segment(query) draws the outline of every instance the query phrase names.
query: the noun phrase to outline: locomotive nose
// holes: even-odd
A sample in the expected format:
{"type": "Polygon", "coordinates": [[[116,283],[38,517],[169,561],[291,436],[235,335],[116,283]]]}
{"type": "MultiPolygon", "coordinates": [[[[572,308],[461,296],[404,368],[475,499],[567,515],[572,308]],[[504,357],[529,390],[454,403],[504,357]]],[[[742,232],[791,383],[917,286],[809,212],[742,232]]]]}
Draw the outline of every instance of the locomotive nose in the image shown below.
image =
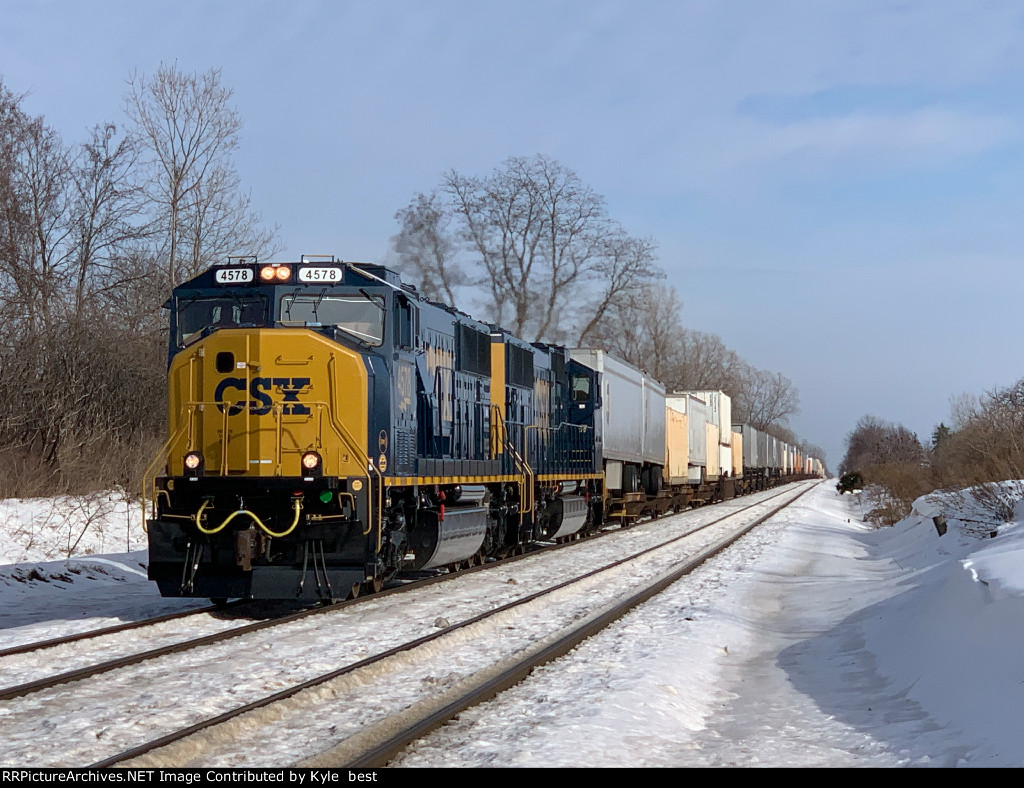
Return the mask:
{"type": "Polygon", "coordinates": [[[365,477],[367,472],[367,373],[362,357],[353,350],[333,344],[314,332],[298,329],[237,329],[217,331],[177,356],[171,370],[171,433],[181,432],[168,457],[168,469],[172,474],[190,451],[202,453],[207,476],[304,477],[310,469],[303,466],[303,456],[315,451],[321,459],[313,469],[320,476],[365,477]]]}

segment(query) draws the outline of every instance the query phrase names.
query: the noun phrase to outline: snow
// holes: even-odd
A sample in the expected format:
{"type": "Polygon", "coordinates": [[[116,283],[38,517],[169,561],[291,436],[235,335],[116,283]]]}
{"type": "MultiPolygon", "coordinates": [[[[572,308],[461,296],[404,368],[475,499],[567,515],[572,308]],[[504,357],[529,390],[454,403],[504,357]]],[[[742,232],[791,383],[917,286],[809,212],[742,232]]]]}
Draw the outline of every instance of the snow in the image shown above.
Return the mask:
{"type": "MultiPolygon", "coordinates": [[[[1009,522],[992,522],[972,497],[927,496],[917,501],[911,516],[892,527],[876,529],[862,522],[857,497],[840,495],[825,481],[783,513],[615,625],[488,704],[466,712],[419,743],[394,764],[400,766],[672,766],[711,765],[820,766],[1020,766],[1024,760],[1024,659],[1024,506],[1017,506],[1009,522]],[[931,517],[944,514],[949,530],[940,537],[931,517]]],[[[112,496],[108,513],[89,518],[66,499],[0,502],[0,647],[197,605],[196,600],[162,600],[144,576],[145,553],[136,551],[143,538],[112,496]],[[66,555],[86,524],[77,550],[95,550],[97,555],[66,555]]],[[[449,608],[456,609],[480,582],[451,584],[449,608]]],[[[62,739],[57,732],[44,747],[59,751],[62,739]]],[[[8,761],[0,737],[0,761],[8,761]]],[[[64,765],[81,765],[70,754],[64,765]]]]}
{"type": "Polygon", "coordinates": [[[123,494],[110,492],[90,496],[37,499],[12,499],[0,501],[0,649],[209,604],[208,600],[164,600],[155,591],[155,586],[146,579],[146,552],[141,507],[128,502],[123,494]]]}

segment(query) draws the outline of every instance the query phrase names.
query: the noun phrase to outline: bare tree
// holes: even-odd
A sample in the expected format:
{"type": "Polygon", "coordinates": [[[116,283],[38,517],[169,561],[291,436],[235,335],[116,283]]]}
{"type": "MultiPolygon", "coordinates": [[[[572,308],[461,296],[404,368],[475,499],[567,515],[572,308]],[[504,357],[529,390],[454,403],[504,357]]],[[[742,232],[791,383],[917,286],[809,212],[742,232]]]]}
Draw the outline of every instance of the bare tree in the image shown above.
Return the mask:
{"type": "Polygon", "coordinates": [[[686,328],[680,338],[680,364],[674,371],[672,385],[678,390],[721,390],[735,398],[740,390],[742,378],[749,366],[716,335],[686,328]]]}
{"type": "Polygon", "coordinates": [[[950,398],[950,408],[952,427],[954,431],[963,429],[973,419],[977,416],[981,409],[979,399],[975,394],[966,392],[950,398]]]}
{"type": "Polygon", "coordinates": [[[30,253],[26,251],[32,243],[30,210],[22,184],[24,155],[31,120],[21,107],[22,96],[17,96],[0,82],[0,271],[4,274],[0,279],[0,305],[3,315],[0,331],[16,333],[28,324],[33,289],[32,278],[23,268],[22,262],[30,253]]]}
{"type": "Polygon", "coordinates": [[[396,212],[395,217],[401,226],[399,232],[391,241],[398,258],[398,269],[404,273],[411,274],[423,295],[430,300],[446,303],[450,306],[456,306],[455,289],[469,283],[469,279],[456,259],[455,241],[449,229],[451,216],[437,192],[426,195],[418,192],[408,206],[396,212]]]}
{"type": "Polygon", "coordinates": [[[924,457],[924,451],[916,435],[902,425],[887,422],[870,415],[864,415],[847,436],[847,451],[840,465],[840,472],[861,471],[867,480],[870,474],[867,470],[873,467],[894,464],[919,464],[924,457]]]}
{"type": "MultiPolygon", "coordinates": [[[[626,302],[635,303],[638,299],[651,298],[656,292],[650,283],[665,276],[663,271],[656,266],[655,245],[652,239],[631,237],[619,228],[615,228],[604,241],[604,249],[598,257],[592,270],[592,277],[598,292],[592,303],[589,319],[578,333],[578,343],[583,346],[596,334],[598,327],[615,305],[626,302]]],[[[678,314],[679,308],[675,290],[671,289],[670,300],[675,307],[660,300],[658,305],[663,311],[672,310],[673,314],[678,314]]],[[[659,356],[654,365],[659,366],[664,362],[665,348],[658,347],[656,351],[659,356]]],[[[650,326],[653,331],[664,334],[665,326],[650,326]]]]}
{"type": "Polygon", "coordinates": [[[840,474],[858,473],[866,485],[865,494],[873,507],[865,518],[888,526],[909,514],[914,499],[933,489],[923,447],[915,434],[903,426],[866,415],[860,419],[847,437],[847,451],[839,467],[840,474]]]}
{"type": "Polygon", "coordinates": [[[260,229],[229,158],[237,142],[238,118],[226,105],[231,92],[219,86],[219,72],[188,76],[163,66],[151,82],[139,77],[131,85],[138,134],[122,132],[111,123],[98,124],[83,145],[67,146],[43,118],[26,114],[22,98],[0,84],[0,405],[0,495],[82,492],[113,484],[137,490],[136,484],[165,428],[166,325],[160,309],[167,286],[229,251],[263,251],[272,234],[260,229]]]}
{"type": "Polygon", "coordinates": [[[43,119],[27,117],[9,93],[0,97],[0,207],[3,211],[0,232],[0,267],[7,275],[0,286],[0,301],[6,301],[3,326],[22,333],[82,317],[97,289],[114,285],[105,274],[127,245],[140,237],[139,224],[144,223],[132,175],[135,148],[127,137],[118,138],[116,127],[108,123],[96,127],[87,143],[69,149],[43,119]]]}
{"type": "Polygon", "coordinates": [[[544,155],[509,158],[488,177],[467,176],[451,169],[444,177],[440,189],[427,195],[418,192],[407,206],[394,214],[401,228],[391,241],[398,268],[415,279],[425,296],[455,306],[457,288],[483,292],[485,316],[523,338],[574,344],[588,343],[603,332],[599,327],[612,308],[639,295],[650,282],[664,276],[656,264],[655,245],[651,239],[630,237],[607,213],[604,200],[572,170],[544,155]]]}
{"type": "Polygon", "coordinates": [[[82,319],[93,303],[97,291],[109,290],[123,285],[123,279],[113,275],[117,260],[123,257],[131,245],[143,237],[141,193],[132,176],[137,157],[137,146],[133,138],[119,134],[114,123],[97,125],[92,131],[90,140],[82,145],[74,165],[73,177],[75,189],[72,222],[75,239],[75,272],[73,314],[82,319]]]}
{"type": "Polygon", "coordinates": [[[782,374],[748,367],[743,384],[736,396],[736,411],[738,418],[760,430],[766,430],[774,426],[785,426],[790,418],[799,412],[799,396],[796,388],[792,381],[782,374]]]}
{"type": "Polygon", "coordinates": [[[61,294],[72,250],[69,241],[71,228],[68,217],[71,183],[69,157],[58,134],[44,123],[42,117],[29,120],[24,127],[13,173],[14,188],[21,204],[18,214],[23,225],[20,240],[7,262],[7,268],[17,289],[17,296],[31,325],[40,320],[45,325],[49,325],[61,294]]]}
{"type": "Polygon", "coordinates": [[[233,252],[264,254],[272,244],[275,232],[262,229],[259,216],[251,208],[250,196],[242,192],[230,156],[237,147],[242,123],[238,113],[229,106],[233,91],[222,84],[219,68],[203,73],[186,73],[162,63],[151,79],[137,72],[129,79],[129,90],[125,99],[126,112],[136,126],[151,170],[146,185],[147,196],[158,209],[155,221],[167,261],[167,277],[172,286],[204,269],[212,262],[233,252]]]}
{"type": "MultiPolygon", "coordinates": [[[[643,288],[614,300],[601,321],[591,333],[593,339],[617,355],[654,375],[671,391],[694,390],[722,390],[733,398],[734,420],[749,423],[761,430],[783,432],[791,416],[799,411],[799,395],[791,380],[780,374],[757,369],[745,362],[716,335],[684,328],[680,321],[681,306],[674,288],[666,289],[649,284],[643,288]]],[[[796,443],[795,436],[786,442],[796,443]]]]}
{"type": "Polygon", "coordinates": [[[681,303],[674,288],[666,289],[648,285],[610,303],[601,320],[588,334],[588,340],[647,372],[671,388],[675,387],[675,375],[682,362],[680,339],[685,332],[680,322],[681,303]]]}
{"type": "Polygon", "coordinates": [[[935,447],[933,458],[941,483],[945,486],[960,487],[1024,477],[1024,379],[1011,386],[992,390],[980,398],[963,396],[953,402],[955,430],[935,447]]]}
{"type": "Polygon", "coordinates": [[[653,244],[649,241],[631,242],[619,226],[608,218],[603,197],[584,183],[575,172],[546,156],[511,157],[488,178],[467,177],[453,170],[445,176],[444,189],[460,222],[462,236],[483,274],[481,282],[489,291],[488,305],[491,319],[507,325],[516,335],[537,340],[561,338],[575,319],[584,332],[591,332],[594,315],[605,311],[632,271],[632,286],[643,283],[639,272],[653,270],[653,244]],[[601,296],[592,299],[595,284],[601,296]],[[590,305],[595,314],[585,314],[590,305]]]}

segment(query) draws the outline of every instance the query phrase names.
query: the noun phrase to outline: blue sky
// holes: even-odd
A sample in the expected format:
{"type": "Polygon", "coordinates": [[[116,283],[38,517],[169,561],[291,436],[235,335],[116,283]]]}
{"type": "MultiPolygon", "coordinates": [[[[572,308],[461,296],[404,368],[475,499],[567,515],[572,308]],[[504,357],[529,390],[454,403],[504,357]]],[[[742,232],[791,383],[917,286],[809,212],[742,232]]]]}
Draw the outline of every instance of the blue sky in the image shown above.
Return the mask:
{"type": "Polygon", "coordinates": [[[792,425],[801,436],[824,447],[833,470],[841,457],[844,436],[864,413],[903,423],[926,440],[955,395],[1007,385],[1024,375],[1020,357],[1024,184],[1024,5],[1015,2],[717,1],[605,2],[340,2],[0,2],[0,77],[73,143],[95,122],[123,120],[122,98],[132,69],[151,74],[162,61],[190,71],[220,67],[245,124],[236,164],[264,219],[280,225],[286,256],[327,251],[346,259],[380,260],[397,228],[392,215],[418,191],[430,190],[448,168],[484,175],[510,155],[549,154],[607,197],[609,212],[632,233],[657,239],[661,264],[684,301],[683,324],[715,333],[752,364],[787,374],[800,388],[803,409],[792,425]]]}

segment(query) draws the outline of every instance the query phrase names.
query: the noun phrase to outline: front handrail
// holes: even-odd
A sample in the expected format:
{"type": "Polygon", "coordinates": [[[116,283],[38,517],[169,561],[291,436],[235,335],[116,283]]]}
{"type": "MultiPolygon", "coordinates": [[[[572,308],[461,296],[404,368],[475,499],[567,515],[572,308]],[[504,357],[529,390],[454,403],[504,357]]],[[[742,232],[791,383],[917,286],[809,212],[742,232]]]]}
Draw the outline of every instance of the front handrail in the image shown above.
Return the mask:
{"type": "Polygon", "coordinates": [[[152,508],[152,517],[156,518],[157,500],[157,494],[155,469],[159,463],[165,462],[172,446],[181,436],[188,424],[183,424],[165,443],[154,459],[146,469],[143,475],[141,507],[143,530],[147,531],[146,505],[148,490],[151,482],[152,494],[150,500],[152,508]]]}
{"type": "MultiPolygon", "coordinates": [[[[376,512],[370,512],[372,498],[370,489],[367,494],[368,512],[367,525],[364,535],[368,535],[371,528],[370,520],[376,519],[377,533],[377,548],[375,552],[379,553],[382,545],[383,519],[383,475],[376,467],[368,453],[364,453],[348,432],[344,425],[336,420],[336,408],[329,408],[328,412],[330,421],[333,427],[356,457],[364,460],[364,466],[367,470],[367,482],[371,480],[370,473],[376,474],[377,478],[376,512]]],[[[329,391],[338,393],[336,374],[336,359],[332,352],[327,366],[329,391]]]]}
{"type": "MultiPolygon", "coordinates": [[[[151,465],[147,473],[164,457],[186,429],[189,431],[190,439],[185,452],[195,449],[194,439],[196,414],[206,407],[220,407],[223,411],[222,437],[220,475],[225,476],[229,475],[227,457],[231,437],[227,426],[229,416],[238,414],[231,409],[238,406],[215,401],[192,401],[184,404],[182,408],[187,420],[168,441],[164,448],[151,465]]],[[[302,404],[316,410],[323,424],[322,412],[325,408],[331,413],[331,417],[327,422],[334,432],[359,459],[368,459],[366,453],[356,444],[342,424],[335,419],[329,403],[322,401],[307,401],[302,404]]],[[[272,407],[275,418],[273,429],[275,444],[270,461],[275,462],[275,475],[282,475],[283,435],[283,405],[276,404],[272,407]]],[[[322,441],[318,438],[317,445],[312,448],[320,448],[322,441]]],[[[247,451],[246,456],[247,462],[253,459],[247,451]]]]}
{"type": "Polygon", "coordinates": [[[523,504],[520,513],[521,517],[532,512],[534,508],[534,483],[535,473],[525,458],[519,452],[508,436],[507,427],[498,407],[492,404],[492,425],[496,426],[504,448],[512,458],[515,465],[519,470],[525,481],[522,485],[523,489],[521,497],[523,504]]]}

